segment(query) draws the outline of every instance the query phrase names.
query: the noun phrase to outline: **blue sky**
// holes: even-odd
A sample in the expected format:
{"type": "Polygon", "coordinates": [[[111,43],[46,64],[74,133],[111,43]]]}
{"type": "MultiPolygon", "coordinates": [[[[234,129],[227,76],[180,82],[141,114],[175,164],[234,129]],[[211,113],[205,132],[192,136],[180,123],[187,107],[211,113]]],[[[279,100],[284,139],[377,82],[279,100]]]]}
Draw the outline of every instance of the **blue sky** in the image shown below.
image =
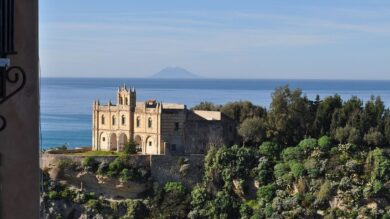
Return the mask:
{"type": "Polygon", "coordinates": [[[179,66],[204,77],[219,78],[247,78],[330,79],[361,79],[390,80],[390,0],[330,0],[272,0],[267,1],[255,0],[248,1],[214,0],[185,1],[181,0],[114,0],[110,1],[94,0],[42,0],[40,4],[40,57],[43,76],[56,77],[147,77],[168,66],[179,66]]]}

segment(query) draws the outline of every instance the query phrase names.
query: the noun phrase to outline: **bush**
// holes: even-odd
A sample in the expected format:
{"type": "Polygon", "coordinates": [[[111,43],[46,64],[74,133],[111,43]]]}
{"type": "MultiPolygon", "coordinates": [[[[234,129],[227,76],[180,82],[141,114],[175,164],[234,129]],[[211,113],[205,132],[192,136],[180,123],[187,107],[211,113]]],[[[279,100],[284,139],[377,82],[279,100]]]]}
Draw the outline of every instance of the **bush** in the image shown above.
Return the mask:
{"type": "Polygon", "coordinates": [[[124,150],[125,154],[136,154],[137,152],[137,148],[136,150],[137,145],[135,141],[131,140],[129,141],[125,144],[125,146],[124,150]]]}
{"type": "Polygon", "coordinates": [[[120,180],[123,182],[127,182],[129,181],[131,176],[130,177],[130,173],[129,169],[126,168],[124,169],[120,172],[120,180]]]}
{"type": "Polygon", "coordinates": [[[289,147],[285,149],[284,149],[282,153],[283,160],[285,161],[298,160],[302,160],[303,156],[303,152],[301,148],[299,147],[289,147]]]}
{"type": "Polygon", "coordinates": [[[326,200],[330,197],[331,191],[331,184],[328,180],[324,182],[321,186],[316,198],[318,198],[316,199],[320,202],[328,201],[326,200]]]}
{"type": "Polygon", "coordinates": [[[267,142],[264,142],[260,145],[259,150],[260,154],[266,156],[270,158],[274,158],[273,157],[277,158],[280,152],[280,146],[273,142],[265,141],[267,142]]]}
{"type": "Polygon", "coordinates": [[[314,159],[306,159],[304,163],[304,168],[305,168],[307,173],[309,177],[314,178],[318,177],[318,176],[320,172],[318,161],[314,159]]]}
{"type": "Polygon", "coordinates": [[[377,149],[370,151],[366,159],[366,163],[365,170],[366,168],[366,173],[370,174],[371,182],[375,181],[373,180],[388,181],[390,178],[390,160],[384,153],[382,149],[377,148],[377,149]]]}
{"type": "Polygon", "coordinates": [[[257,197],[260,201],[262,199],[268,202],[272,200],[275,195],[276,190],[276,186],[273,184],[267,184],[269,185],[262,186],[258,189],[257,193],[257,197]]]}
{"type": "Polygon", "coordinates": [[[90,199],[86,204],[86,206],[87,208],[95,210],[99,212],[102,210],[102,206],[100,202],[99,201],[99,200],[94,199],[90,199]]]}
{"type": "Polygon", "coordinates": [[[311,138],[307,138],[309,139],[305,139],[301,141],[301,142],[297,145],[301,148],[306,152],[308,152],[312,150],[316,147],[317,147],[318,141],[317,143],[317,139],[311,138]]]}
{"type": "Polygon", "coordinates": [[[96,170],[98,167],[98,162],[96,162],[96,160],[92,157],[86,156],[88,157],[84,157],[82,161],[82,168],[83,166],[85,170],[90,171],[96,171],[96,170]]]}
{"type": "Polygon", "coordinates": [[[320,149],[320,150],[324,151],[324,152],[329,150],[330,149],[332,145],[332,141],[330,137],[326,136],[322,136],[322,137],[318,139],[318,145],[320,149]]]}
{"type": "Polygon", "coordinates": [[[120,156],[110,163],[108,167],[108,175],[111,177],[115,177],[119,175],[122,170],[126,167],[126,162],[128,157],[126,156],[120,156]]]}
{"type": "Polygon", "coordinates": [[[288,173],[289,173],[290,169],[289,165],[285,163],[279,163],[274,166],[274,174],[275,178],[280,178],[284,175],[288,173]]]}
{"type": "Polygon", "coordinates": [[[60,196],[58,192],[54,191],[49,191],[47,195],[49,200],[55,200],[60,198],[60,196]]]}
{"type": "Polygon", "coordinates": [[[147,214],[147,209],[145,205],[140,201],[136,200],[127,200],[126,203],[127,208],[127,212],[126,216],[129,218],[145,218],[145,217],[147,214]]]}
{"type": "Polygon", "coordinates": [[[168,193],[171,192],[179,193],[180,194],[184,194],[185,192],[185,187],[179,182],[167,182],[164,186],[164,191],[168,193]]]}
{"type": "Polygon", "coordinates": [[[297,178],[303,176],[305,173],[305,169],[303,165],[301,163],[297,162],[291,162],[290,165],[291,171],[295,178],[297,178]]]}

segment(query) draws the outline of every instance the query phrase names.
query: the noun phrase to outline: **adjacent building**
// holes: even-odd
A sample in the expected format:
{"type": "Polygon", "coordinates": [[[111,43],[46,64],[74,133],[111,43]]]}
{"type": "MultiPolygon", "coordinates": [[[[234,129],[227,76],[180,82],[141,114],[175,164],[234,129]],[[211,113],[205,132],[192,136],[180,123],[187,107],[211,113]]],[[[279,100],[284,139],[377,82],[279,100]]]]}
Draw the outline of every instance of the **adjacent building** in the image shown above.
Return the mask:
{"type": "Polygon", "coordinates": [[[95,101],[93,105],[93,132],[92,134],[93,150],[116,151],[122,151],[126,143],[130,140],[134,140],[137,145],[137,151],[141,154],[194,154],[205,153],[207,149],[210,145],[233,144],[236,137],[235,126],[233,120],[218,111],[206,111],[188,110],[186,106],[182,104],[158,102],[155,100],[148,100],[140,102],[136,102],[136,90],[125,86],[118,88],[116,99],[116,105],[110,102],[106,105],[102,105],[99,101],[95,101]]]}

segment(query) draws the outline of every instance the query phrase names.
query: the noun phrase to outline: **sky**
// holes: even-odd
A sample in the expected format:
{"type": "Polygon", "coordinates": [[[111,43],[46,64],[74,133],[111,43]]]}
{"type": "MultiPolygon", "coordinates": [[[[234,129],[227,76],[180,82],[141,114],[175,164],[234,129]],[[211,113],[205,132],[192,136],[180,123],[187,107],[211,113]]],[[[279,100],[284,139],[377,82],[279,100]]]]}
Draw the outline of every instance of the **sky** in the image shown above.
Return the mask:
{"type": "Polygon", "coordinates": [[[293,0],[234,0],[130,0],[113,0],[109,1],[95,0],[41,0],[40,5],[40,51],[41,73],[43,77],[148,77],[168,66],[182,67],[205,78],[308,79],[341,79],[390,80],[390,0],[293,0]]]}

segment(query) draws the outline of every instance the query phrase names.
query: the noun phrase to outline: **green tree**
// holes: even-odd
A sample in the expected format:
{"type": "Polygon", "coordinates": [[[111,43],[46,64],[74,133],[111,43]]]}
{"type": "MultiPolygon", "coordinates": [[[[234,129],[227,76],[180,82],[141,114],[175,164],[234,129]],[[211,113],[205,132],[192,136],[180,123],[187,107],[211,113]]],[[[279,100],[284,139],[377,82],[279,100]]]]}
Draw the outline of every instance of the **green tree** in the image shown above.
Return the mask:
{"type": "Polygon", "coordinates": [[[239,101],[235,102],[231,102],[226,104],[221,108],[221,112],[233,119],[237,124],[241,124],[246,118],[261,117],[259,118],[265,117],[266,113],[266,109],[262,107],[258,106],[255,105],[248,101],[239,101]]]}
{"type": "Polygon", "coordinates": [[[192,110],[197,110],[214,111],[220,111],[220,110],[222,107],[222,105],[218,105],[211,102],[205,101],[206,102],[201,102],[201,103],[193,107],[192,110]]]}
{"type": "Polygon", "coordinates": [[[243,121],[239,127],[238,132],[241,137],[242,135],[242,137],[244,141],[244,145],[249,142],[253,143],[254,144],[258,143],[264,140],[266,136],[265,132],[266,132],[265,122],[264,119],[258,117],[254,117],[252,118],[248,118],[243,121]]]}
{"type": "Polygon", "coordinates": [[[330,128],[333,115],[336,110],[342,107],[342,101],[340,96],[339,95],[335,95],[333,96],[326,97],[323,101],[320,101],[315,117],[313,127],[313,131],[311,132],[315,135],[313,136],[329,135],[330,133],[330,128]]]}
{"type": "Polygon", "coordinates": [[[371,128],[364,136],[364,141],[368,144],[366,145],[373,146],[379,146],[383,145],[385,140],[383,135],[382,133],[378,131],[373,128],[371,128]]]}
{"type": "Polygon", "coordinates": [[[318,144],[319,148],[323,151],[327,151],[331,148],[332,144],[332,141],[330,137],[326,136],[322,136],[322,137],[318,139],[318,144]]]}
{"type": "Polygon", "coordinates": [[[284,86],[276,89],[272,95],[272,100],[270,108],[268,115],[268,122],[269,128],[267,132],[267,136],[272,140],[282,145],[296,145],[300,139],[304,138],[305,135],[309,134],[313,116],[310,111],[310,103],[307,97],[302,97],[302,91],[298,89],[290,90],[288,86],[284,86]]]}
{"type": "Polygon", "coordinates": [[[262,186],[258,189],[257,193],[257,197],[258,199],[262,199],[268,202],[272,200],[275,195],[276,190],[276,186],[273,184],[267,184],[269,185],[262,186]]]}

